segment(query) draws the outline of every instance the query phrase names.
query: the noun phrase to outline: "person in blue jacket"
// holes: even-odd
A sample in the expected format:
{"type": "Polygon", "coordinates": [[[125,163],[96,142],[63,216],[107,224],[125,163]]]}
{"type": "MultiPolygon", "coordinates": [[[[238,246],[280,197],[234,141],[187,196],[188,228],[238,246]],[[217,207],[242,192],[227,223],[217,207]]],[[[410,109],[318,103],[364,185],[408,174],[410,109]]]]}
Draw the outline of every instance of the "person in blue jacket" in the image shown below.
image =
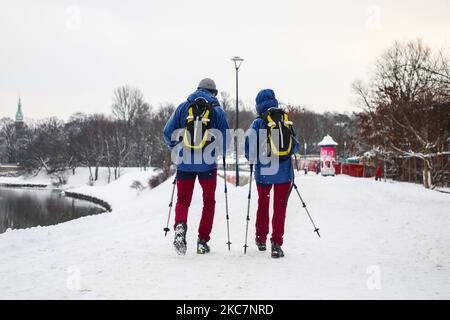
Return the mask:
{"type": "MultiPolygon", "coordinates": [[[[206,161],[202,151],[200,159],[192,157],[187,160],[183,157],[184,148],[179,148],[178,153],[180,162],[177,165],[177,173],[176,177],[177,191],[177,200],[175,210],[175,221],[174,228],[175,232],[174,247],[178,254],[183,255],[186,253],[186,242],[187,222],[188,212],[191,201],[197,175],[203,192],[203,206],[202,215],[198,230],[197,253],[201,254],[208,253],[210,249],[207,243],[210,239],[210,235],[212,228],[215,209],[215,195],[217,176],[217,163],[213,152],[214,161],[206,161]]],[[[226,114],[221,107],[217,98],[217,91],[216,86],[213,80],[207,78],[200,81],[197,90],[188,97],[186,101],[180,104],[171,116],[164,128],[164,138],[169,149],[173,150],[179,143],[184,144],[177,139],[172,140],[172,135],[176,130],[185,128],[186,119],[189,117],[188,110],[190,105],[198,99],[204,100],[212,106],[213,111],[210,120],[210,129],[216,129],[220,131],[223,141],[218,142],[221,147],[219,151],[225,152],[227,144],[227,134],[228,126],[226,114]]],[[[195,151],[187,150],[192,152],[192,156],[195,151]]]]}
{"type": "MultiPolygon", "coordinates": [[[[262,141],[259,136],[260,130],[265,129],[265,126],[261,117],[269,108],[279,108],[278,100],[276,99],[274,91],[270,89],[264,89],[257,94],[256,101],[256,109],[258,116],[252,123],[249,129],[254,131],[247,136],[245,143],[245,154],[247,159],[254,163],[255,169],[255,177],[258,194],[258,205],[256,223],[256,245],[260,251],[266,251],[266,241],[269,230],[269,215],[270,193],[271,189],[274,188],[274,211],[272,220],[271,253],[273,258],[283,257],[284,253],[282,249],[287,202],[293,181],[293,171],[292,162],[290,158],[286,160],[279,160],[279,164],[274,166],[275,170],[267,170],[269,167],[274,165],[273,161],[265,162],[261,161],[261,153],[255,156],[256,152],[261,152],[264,148],[266,141],[262,141]],[[256,134],[256,141],[249,138],[250,134],[256,134]],[[260,146],[249,145],[252,143],[260,146]]],[[[293,141],[292,154],[299,152],[299,144],[293,131],[293,141]]]]}

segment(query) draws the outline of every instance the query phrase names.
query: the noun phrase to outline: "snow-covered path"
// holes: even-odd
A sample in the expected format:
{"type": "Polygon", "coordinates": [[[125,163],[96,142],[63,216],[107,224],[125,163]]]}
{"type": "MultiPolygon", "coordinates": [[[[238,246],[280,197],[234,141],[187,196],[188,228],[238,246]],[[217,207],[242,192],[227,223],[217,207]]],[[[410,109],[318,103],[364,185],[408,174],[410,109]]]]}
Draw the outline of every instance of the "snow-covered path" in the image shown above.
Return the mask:
{"type": "Polygon", "coordinates": [[[226,229],[222,178],[218,180],[216,215],[211,242],[212,254],[202,256],[195,253],[196,230],[199,222],[202,201],[198,182],[191,207],[188,234],[188,254],[183,257],[177,256],[172,247],[173,231],[165,238],[162,229],[166,221],[171,185],[168,181],[151,191],[144,190],[139,196],[128,187],[138,174],[145,181],[145,173],[128,174],[109,186],[80,189],[109,201],[113,206],[113,213],[82,218],[55,226],[9,231],[0,235],[0,298],[51,298],[90,299],[94,298],[205,299],[309,299],[429,298],[435,299],[450,298],[450,195],[424,190],[421,186],[403,183],[384,183],[341,176],[325,178],[313,175],[297,177],[297,184],[321,232],[322,238],[317,237],[296,195],[292,194],[288,208],[284,249],[287,257],[277,260],[271,259],[268,253],[257,252],[253,243],[256,202],[256,193],[253,189],[249,238],[250,246],[247,255],[243,256],[243,247],[248,187],[229,188],[231,236],[232,245],[230,253],[226,245],[226,229]]]}

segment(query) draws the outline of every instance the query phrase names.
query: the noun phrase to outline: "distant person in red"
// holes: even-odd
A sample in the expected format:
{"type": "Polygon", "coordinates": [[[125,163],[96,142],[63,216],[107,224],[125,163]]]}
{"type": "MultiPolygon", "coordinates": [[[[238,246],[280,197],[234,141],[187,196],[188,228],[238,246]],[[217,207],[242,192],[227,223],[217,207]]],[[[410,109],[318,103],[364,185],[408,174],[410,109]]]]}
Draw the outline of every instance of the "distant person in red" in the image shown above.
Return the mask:
{"type": "Polygon", "coordinates": [[[378,180],[381,181],[382,175],[382,170],[381,166],[378,166],[376,170],[375,176],[375,180],[378,181],[378,180]]]}

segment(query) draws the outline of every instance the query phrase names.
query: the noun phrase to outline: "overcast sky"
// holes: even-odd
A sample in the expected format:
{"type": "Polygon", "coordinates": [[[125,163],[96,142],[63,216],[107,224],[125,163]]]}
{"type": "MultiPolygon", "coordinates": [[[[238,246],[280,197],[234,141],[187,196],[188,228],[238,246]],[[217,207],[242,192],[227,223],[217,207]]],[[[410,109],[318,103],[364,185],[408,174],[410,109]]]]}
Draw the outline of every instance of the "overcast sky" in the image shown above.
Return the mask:
{"type": "Polygon", "coordinates": [[[170,0],[130,1],[41,1],[0,0],[0,117],[14,116],[20,93],[26,119],[56,116],[66,119],[74,112],[109,112],[114,88],[123,84],[130,84],[140,88],[149,102],[154,106],[166,102],[181,103],[195,88],[202,77],[212,77],[216,82],[219,90],[227,91],[234,95],[234,68],[230,59],[233,55],[241,55],[245,60],[240,70],[240,93],[245,102],[252,104],[259,89],[273,87],[280,101],[303,105],[318,111],[350,111],[355,109],[351,83],[357,79],[365,79],[375,59],[395,40],[408,40],[420,38],[434,49],[450,52],[450,0],[406,1],[368,1],[360,0],[344,1],[256,0],[252,1],[232,0],[170,0]]]}

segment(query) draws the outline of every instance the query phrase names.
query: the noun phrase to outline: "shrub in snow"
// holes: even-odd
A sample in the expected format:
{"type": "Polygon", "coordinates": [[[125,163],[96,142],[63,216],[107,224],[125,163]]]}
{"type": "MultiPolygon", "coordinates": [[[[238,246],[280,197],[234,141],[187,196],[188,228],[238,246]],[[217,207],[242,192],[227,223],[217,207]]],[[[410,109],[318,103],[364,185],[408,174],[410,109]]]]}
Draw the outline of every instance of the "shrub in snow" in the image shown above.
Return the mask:
{"type": "Polygon", "coordinates": [[[67,184],[68,180],[68,179],[67,175],[65,171],[58,171],[60,172],[55,172],[51,174],[52,185],[57,187],[67,184]]]}
{"type": "Polygon", "coordinates": [[[161,173],[151,177],[148,182],[148,185],[150,189],[154,188],[160,184],[165,180],[164,178],[165,174],[163,173],[161,173]]]}

